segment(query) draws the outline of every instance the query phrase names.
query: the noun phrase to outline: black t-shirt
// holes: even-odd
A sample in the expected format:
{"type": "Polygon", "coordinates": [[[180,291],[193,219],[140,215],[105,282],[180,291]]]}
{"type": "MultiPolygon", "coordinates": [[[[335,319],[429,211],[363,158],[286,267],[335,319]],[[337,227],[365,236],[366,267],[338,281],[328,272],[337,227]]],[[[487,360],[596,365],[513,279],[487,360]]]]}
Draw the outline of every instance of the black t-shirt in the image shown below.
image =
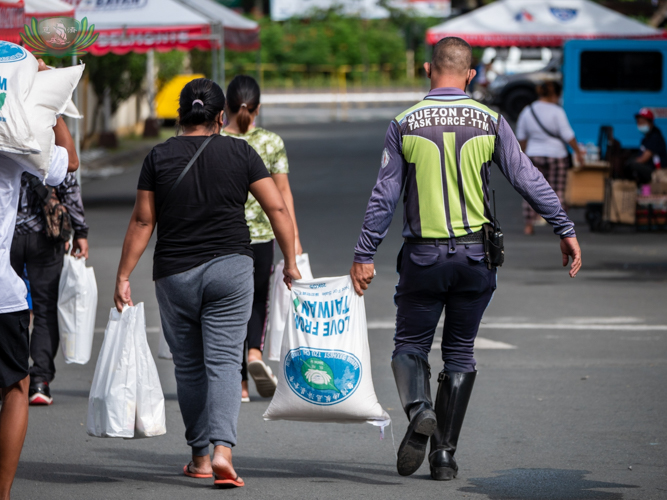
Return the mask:
{"type": "Polygon", "coordinates": [[[250,246],[250,236],[245,217],[244,207],[251,184],[270,175],[260,157],[246,141],[230,137],[216,136],[207,146],[166,202],[165,197],[180,174],[206,138],[205,136],[181,136],[172,138],[154,147],[144,161],[138,184],[138,190],[154,191],[157,217],[157,242],[154,255],[153,280],[189,270],[219,256],[234,254],[253,256],[250,246]]]}
{"type": "MultiPolygon", "coordinates": [[[[649,150],[655,157],[656,155],[660,158],[661,168],[667,168],[667,147],[663,136],[660,130],[655,126],[643,137],[641,144],[643,150],[649,150]]],[[[653,159],[651,163],[655,163],[653,159]]]]}

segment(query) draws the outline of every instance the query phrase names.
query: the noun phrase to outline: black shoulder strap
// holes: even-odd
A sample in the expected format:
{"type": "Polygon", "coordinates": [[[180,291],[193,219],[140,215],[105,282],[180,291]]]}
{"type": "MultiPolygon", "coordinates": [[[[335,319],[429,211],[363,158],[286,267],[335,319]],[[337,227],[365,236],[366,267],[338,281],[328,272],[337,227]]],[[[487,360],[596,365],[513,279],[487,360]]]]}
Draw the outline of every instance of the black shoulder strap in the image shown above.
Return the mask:
{"type": "Polygon", "coordinates": [[[51,189],[44,185],[40,179],[36,176],[30,174],[29,186],[41,200],[44,205],[48,202],[51,193],[51,189]]]}
{"type": "Polygon", "coordinates": [[[548,135],[559,140],[565,145],[565,146],[567,150],[568,144],[564,139],[563,139],[559,136],[549,131],[541,122],[538,118],[535,112],[532,104],[529,105],[530,112],[540,128],[548,135]]]}
{"type": "Polygon", "coordinates": [[[211,135],[205,140],[193,156],[174,183],[169,191],[165,197],[162,205],[164,208],[164,203],[170,199],[173,194],[175,190],[181,182],[184,177],[193,165],[198,157],[206,147],[209,143],[213,139],[214,135],[211,135]]]}

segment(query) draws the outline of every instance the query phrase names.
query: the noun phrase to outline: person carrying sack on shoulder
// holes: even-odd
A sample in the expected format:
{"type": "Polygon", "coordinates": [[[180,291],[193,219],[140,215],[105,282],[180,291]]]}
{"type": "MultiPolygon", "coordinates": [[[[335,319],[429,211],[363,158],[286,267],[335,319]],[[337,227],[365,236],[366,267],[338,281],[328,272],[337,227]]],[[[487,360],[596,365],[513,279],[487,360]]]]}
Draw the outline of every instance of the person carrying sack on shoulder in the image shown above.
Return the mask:
{"type": "MultiPolygon", "coordinates": [[[[12,269],[10,257],[19,200],[22,175],[26,170],[42,179],[42,175],[36,170],[30,170],[0,152],[0,284],[0,380],[0,390],[2,394],[2,405],[0,411],[0,499],[8,499],[17,468],[28,426],[30,371],[29,327],[30,319],[25,281],[12,269]]],[[[63,119],[58,118],[54,127],[55,143],[51,153],[51,161],[46,182],[49,186],[58,186],[68,173],[78,169],[79,163],[74,142],[63,119]]],[[[38,71],[49,70],[41,58],[38,62],[38,71]]]]}
{"type": "Polygon", "coordinates": [[[124,305],[133,305],[129,280],[157,225],[157,239],[154,255],[153,275],[163,331],[173,357],[179,404],[185,425],[187,442],[192,452],[192,460],[182,469],[186,476],[198,478],[214,478],[214,484],[223,487],[240,487],[245,485],[232,466],[232,448],[237,444],[237,425],[241,402],[241,368],[243,348],[253,303],[253,251],[244,209],[250,191],[268,216],[285,259],[284,280],[289,288],[292,280],[302,278],[296,265],[294,228],[288,208],[260,157],[245,140],[220,135],[226,98],[218,83],[203,78],[191,81],[182,89],[179,100],[179,124],[184,133],[154,147],[145,160],[140,175],[135,206],[125,238],[118,270],[114,300],[117,310],[122,311],[124,305]],[[214,444],[213,460],[209,454],[209,444],[214,444]]]}
{"type": "MultiPolygon", "coordinates": [[[[546,82],[537,87],[539,99],[523,109],[518,118],[516,135],[523,150],[535,166],[543,175],[556,194],[563,206],[567,179],[567,170],[572,167],[572,160],[568,150],[568,146],[572,148],[579,164],[584,164],[584,156],[578,145],[574,132],[570,125],[564,110],[559,104],[562,91],[562,86],[557,82],[546,82]]],[[[528,202],[524,199],[522,203],[525,222],[524,235],[534,235],[534,224],[538,216],[528,202]]]]}
{"type": "Polygon", "coordinates": [[[551,224],[559,237],[564,267],[572,257],[570,276],[574,278],[581,266],[581,254],[572,223],[564,212],[556,195],[540,173],[523,153],[507,121],[487,107],[469,98],[464,91],[474,77],[471,46],[461,38],[447,36],[435,45],[431,62],[424,65],[432,89],[424,100],[397,116],[387,131],[378,178],[369,201],[350,272],[355,291],[362,296],[374,277],[374,255],[388,231],[396,207],[404,190],[404,243],[397,260],[399,279],[394,299],[397,307],[392,368],[402,406],[409,421],[407,430],[398,450],[397,469],[401,476],[411,475],[421,467],[430,438],[429,464],[432,479],[449,480],[456,477],[458,469],[454,454],[477,373],[473,349],[480,322],[496,288],[496,268],[503,263],[502,236],[490,206],[490,166],[493,161],[513,187],[551,224]],[[431,370],[428,357],[443,308],[445,316],[441,350],[444,367],[437,377],[438,387],[434,406],[430,388],[431,370]]]}

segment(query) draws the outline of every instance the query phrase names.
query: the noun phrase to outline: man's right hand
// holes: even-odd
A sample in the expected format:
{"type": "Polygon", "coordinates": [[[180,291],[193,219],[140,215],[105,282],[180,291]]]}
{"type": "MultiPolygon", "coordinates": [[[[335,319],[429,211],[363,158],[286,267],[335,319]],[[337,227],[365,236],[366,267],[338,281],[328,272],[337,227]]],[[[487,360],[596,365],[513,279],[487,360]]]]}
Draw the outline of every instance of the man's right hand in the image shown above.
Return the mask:
{"type": "Polygon", "coordinates": [[[368,289],[368,287],[375,275],[373,263],[369,264],[363,264],[354,262],[350,271],[350,275],[355,291],[359,296],[363,296],[363,291],[368,289]]]}
{"type": "Polygon", "coordinates": [[[561,249],[563,266],[567,266],[570,256],[572,259],[571,267],[569,273],[571,278],[575,277],[580,269],[582,264],[581,257],[581,251],[576,237],[568,237],[561,239],[560,245],[561,249]]]}
{"type": "Polygon", "coordinates": [[[37,60],[38,64],[38,72],[48,70],[50,69],[42,59],[39,59],[37,60]]]}

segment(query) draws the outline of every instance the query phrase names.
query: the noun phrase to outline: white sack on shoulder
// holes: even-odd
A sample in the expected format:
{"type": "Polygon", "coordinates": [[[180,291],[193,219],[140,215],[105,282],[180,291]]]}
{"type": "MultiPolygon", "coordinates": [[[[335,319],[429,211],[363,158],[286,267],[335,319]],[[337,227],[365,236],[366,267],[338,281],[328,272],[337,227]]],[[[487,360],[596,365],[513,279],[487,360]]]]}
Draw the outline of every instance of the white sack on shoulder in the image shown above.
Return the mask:
{"type": "Polygon", "coordinates": [[[32,54],[21,46],[5,41],[0,41],[0,152],[19,154],[35,154],[41,151],[40,146],[31,130],[27,114],[24,108],[27,99],[32,87],[34,79],[38,71],[38,62],[32,54]]]}
{"type": "Polygon", "coordinates": [[[92,436],[102,437],[134,438],[136,409],[136,385],[137,379],[134,331],[137,320],[137,307],[128,307],[121,313],[112,308],[99,355],[90,392],[87,421],[87,433],[92,436]]]}
{"type": "Polygon", "coordinates": [[[357,423],[366,422],[383,427],[389,424],[390,418],[380,405],[375,394],[372,380],[370,351],[368,343],[364,299],[355,293],[349,276],[292,282],[293,303],[285,329],[281,353],[281,368],[278,374],[278,385],[274,396],[264,415],[265,420],[289,420],[319,422],[357,423]]]}
{"type": "MultiPolygon", "coordinates": [[[[269,354],[268,359],[274,361],[279,361],[283,335],[287,318],[289,314],[289,308],[291,303],[290,292],[283,280],[284,260],[281,260],[276,266],[273,274],[271,287],[269,307],[268,335],[269,343],[269,354]]],[[[308,253],[305,253],[296,257],[297,268],[299,269],[303,280],[309,280],[313,279],[308,253]]]]}
{"type": "Polygon", "coordinates": [[[86,267],[84,259],[79,259],[67,254],[64,258],[63,268],[59,284],[58,305],[58,321],[61,347],[66,363],[86,364],[90,360],[94,333],[97,303],[97,287],[93,267],[86,267]]]}
{"type": "Polygon", "coordinates": [[[57,116],[63,114],[82,75],[85,65],[80,65],[37,72],[30,92],[24,105],[24,109],[28,117],[28,123],[39,145],[41,153],[26,155],[9,155],[17,162],[29,168],[36,169],[46,177],[50,168],[55,136],[53,129],[56,123],[57,116]]]}

